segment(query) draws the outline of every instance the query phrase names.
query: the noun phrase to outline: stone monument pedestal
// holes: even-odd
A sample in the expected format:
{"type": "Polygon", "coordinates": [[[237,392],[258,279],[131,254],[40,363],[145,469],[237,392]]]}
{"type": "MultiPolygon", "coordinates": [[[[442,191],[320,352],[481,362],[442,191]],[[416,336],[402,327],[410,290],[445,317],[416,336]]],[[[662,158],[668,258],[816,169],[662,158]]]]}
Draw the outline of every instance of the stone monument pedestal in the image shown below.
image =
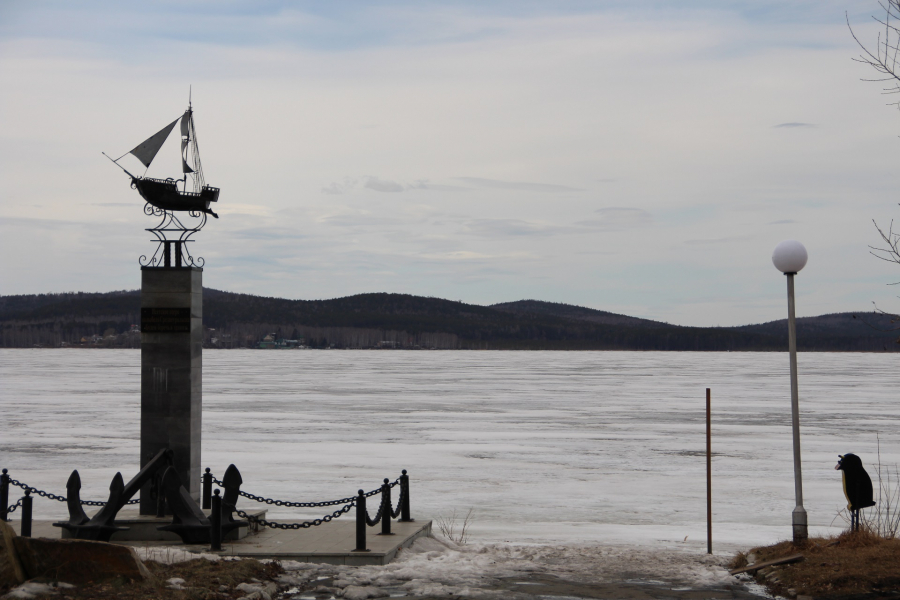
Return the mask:
{"type": "MultiPolygon", "coordinates": [[[[140,462],[141,468],[162,449],[171,449],[174,453],[174,465],[183,485],[199,505],[201,488],[202,360],[202,269],[197,267],[142,267],[141,314],[141,427],[140,462]]],[[[147,483],[140,490],[140,515],[157,515],[157,500],[151,494],[151,484],[147,483]]]]}

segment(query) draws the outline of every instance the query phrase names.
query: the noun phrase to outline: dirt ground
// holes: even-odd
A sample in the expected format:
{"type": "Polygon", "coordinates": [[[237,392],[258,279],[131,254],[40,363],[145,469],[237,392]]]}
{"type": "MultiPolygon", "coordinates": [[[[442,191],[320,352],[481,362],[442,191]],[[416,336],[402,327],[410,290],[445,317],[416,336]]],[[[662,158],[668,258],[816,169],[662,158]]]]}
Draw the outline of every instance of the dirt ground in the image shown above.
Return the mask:
{"type": "Polygon", "coordinates": [[[740,552],[730,566],[736,568],[802,553],[804,558],[801,562],[762,569],[756,573],[756,580],[772,593],[789,597],[804,595],[819,599],[839,599],[900,598],[900,540],[882,538],[864,531],[854,533],[846,532],[837,537],[825,538],[812,538],[802,545],[796,545],[787,541],[775,545],[755,548],[745,554],[740,552]]]}
{"type": "MultiPolygon", "coordinates": [[[[141,582],[114,580],[79,586],[58,588],[46,597],[62,600],[112,599],[141,600],[159,599],[164,600],[195,600],[218,599],[222,600],[247,596],[246,592],[235,587],[242,583],[254,580],[262,581],[271,580],[284,572],[277,563],[265,564],[251,560],[211,562],[202,558],[190,561],[168,565],[146,560],[145,564],[153,575],[153,579],[141,582]],[[185,583],[174,586],[168,580],[183,579],[185,583]]],[[[34,583],[56,583],[37,579],[34,583]]],[[[0,593],[9,593],[8,587],[0,593]]]]}

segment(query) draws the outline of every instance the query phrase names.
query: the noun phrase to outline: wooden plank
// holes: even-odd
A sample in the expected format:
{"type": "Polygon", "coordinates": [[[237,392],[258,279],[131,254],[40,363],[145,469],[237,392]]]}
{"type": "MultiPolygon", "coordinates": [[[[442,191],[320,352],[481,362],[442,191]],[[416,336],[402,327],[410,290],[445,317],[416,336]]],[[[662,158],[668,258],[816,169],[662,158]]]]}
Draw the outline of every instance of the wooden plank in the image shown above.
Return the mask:
{"type": "Polygon", "coordinates": [[[785,564],[790,564],[804,560],[804,556],[801,554],[797,554],[777,559],[763,562],[730,571],[730,575],[734,575],[746,572],[757,571],[763,568],[776,565],[785,564]]]}

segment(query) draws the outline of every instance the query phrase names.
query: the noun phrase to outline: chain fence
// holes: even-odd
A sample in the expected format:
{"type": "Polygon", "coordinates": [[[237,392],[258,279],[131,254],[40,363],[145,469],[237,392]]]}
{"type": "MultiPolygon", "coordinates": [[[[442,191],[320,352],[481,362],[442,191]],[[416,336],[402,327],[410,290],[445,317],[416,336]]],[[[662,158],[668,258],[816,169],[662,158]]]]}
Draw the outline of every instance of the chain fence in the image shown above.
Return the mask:
{"type": "Polygon", "coordinates": [[[305,529],[323,524],[331,521],[350,511],[356,505],[355,501],[348,504],[328,515],[310,521],[295,523],[281,523],[264,519],[256,516],[250,515],[243,511],[234,507],[236,514],[249,521],[267,527],[276,529],[289,530],[305,529]]]}
{"type": "MultiPolygon", "coordinates": [[[[317,502],[296,502],[274,499],[256,495],[240,490],[239,495],[259,503],[263,503],[280,507],[305,508],[311,508],[331,506],[353,503],[356,501],[357,496],[348,497],[336,500],[317,502]]],[[[381,486],[365,494],[366,497],[371,497],[381,493],[381,486]]],[[[211,477],[212,482],[222,488],[225,487],[223,482],[214,476],[211,477]]],[[[389,484],[392,488],[399,484],[399,478],[389,484]]]]}
{"type": "MultiPolygon", "coordinates": [[[[358,496],[349,497],[336,500],[317,502],[297,502],[267,498],[239,490],[239,495],[253,501],[279,507],[304,508],[312,508],[334,506],[343,504],[344,506],[330,514],[310,521],[290,523],[283,523],[267,520],[260,517],[250,515],[234,506],[230,506],[235,513],[247,520],[265,527],[286,530],[292,530],[303,529],[320,525],[331,521],[345,514],[355,507],[358,496]]],[[[384,502],[382,502],[374,519],[372,519],[366,511],[366,521],[368,525],[373,527],[379,523],[383,515],[384,509],[384,502]]],[[[396,511],[388,506],[388,512],[396,519],[401,512],[403,497],[402,490],[396,511]]],[[[362,495],[367,498],[380,494],[383,490],[383,485],[362,495]]],[[[223,482],[210,474],[211,481],[221,488],[225,487],[223,482]]],[[[386,484],[390,489],[400,484],[400,478],[386,484]]]]}
{"type": "Polygon", "coordinates": [[[390,512],[391,518],[399,518],[402,512],[402,508],[406,491],[401,485],[401,490],[400,494],[398,498],[397,506],[396,510],[391,510],[390,505],[388,508],[390,512]]]}
{"type": "MultiPolygon", "coordinates": [[[[241,517],[258,525],[274,529],[291,530],[305,529],[327,523],[347,513],[357,505],[358,495],[336,500],[317,502],[294,502],[258,496],[241,490],[239,495],[256,502],[280,507],[311,508],[344,505],[332,513],[309,521],[290,523],[282,523],[251,515],[233,505],[229,507],[241,517]]],[[[388,518],[398,518],[401,513],[405,492],[402,485],[396,509],[386,504],[384,497],[374,518],[366,511],[365,515],[366,525],[375,527],[383,518],[387,509],[388,518]]],[[[9,477],[9,484],[53,501],[67,502],[67,498],[33,487],[9,477]]],[[[7,507],[7,515],[13,514],[22,504],[24,498],[20,498],[16,503],[7,507]]],[[[105,506],[108,502],[81,500],[81,505],[94,506],[105,506]]],[[[382,493],[384,485],[362,495],[366,498],[382,493]]],[[[211,475],[212,482],[223,488],[225,483],[211,475]]],[[[390,489],[400,484],[400,478],[385,485],[390,489]]],[[[126,505],[139,504],[139,498],[127,501],[126,505]]]]}
{"type": "Polygon", "coordinates": [[[381,520],[384,515],[385,504],[383,500],[380,504],[379,509],[374,519],[369,516],[368,509],[365,515],[366,524],[371,527],[376,526],[381,520]]]}
{"type": "MultiPolygon", "coordinates": [[[[33,493],[50,500],[61,502],[68,502],[66,497],[41,490],[10,478],[9,483],[31,493],[33,493]]],[[[106,506],[107,502],[95,501],[81,500],[81,505],[94,506],[106,506]]],[[[132,505],[137,504],[141,501],[138,499],[133,499],[126,502],[126,505],[132,505]]],[[[21,505],[21,500],[15,506],[21,505]]],[[[12,506],[7,512],[12,512],[12,506]]]]}
{"type": "Polygon", "coordinates": [[[12,505],[7,508],[7,515],[9,515],[13,513],[18,508],[22,505],[22,498],[20,498],[16,504],[12,505]]]}

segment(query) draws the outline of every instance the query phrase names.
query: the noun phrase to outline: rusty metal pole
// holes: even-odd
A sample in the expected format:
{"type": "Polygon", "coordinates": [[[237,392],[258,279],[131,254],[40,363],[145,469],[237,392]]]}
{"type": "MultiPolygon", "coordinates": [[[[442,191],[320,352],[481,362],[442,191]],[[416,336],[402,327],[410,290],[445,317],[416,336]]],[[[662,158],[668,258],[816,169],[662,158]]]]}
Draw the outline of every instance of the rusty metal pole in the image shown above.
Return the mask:
{"type": "Polygon", "coordinates": [[[706,388],[706,455],[707,477],[707,522],[708,554],[712,554],[712,506],[711,493],[712,489],[711,482],[711,392],[710,388],[706,388]]]}

